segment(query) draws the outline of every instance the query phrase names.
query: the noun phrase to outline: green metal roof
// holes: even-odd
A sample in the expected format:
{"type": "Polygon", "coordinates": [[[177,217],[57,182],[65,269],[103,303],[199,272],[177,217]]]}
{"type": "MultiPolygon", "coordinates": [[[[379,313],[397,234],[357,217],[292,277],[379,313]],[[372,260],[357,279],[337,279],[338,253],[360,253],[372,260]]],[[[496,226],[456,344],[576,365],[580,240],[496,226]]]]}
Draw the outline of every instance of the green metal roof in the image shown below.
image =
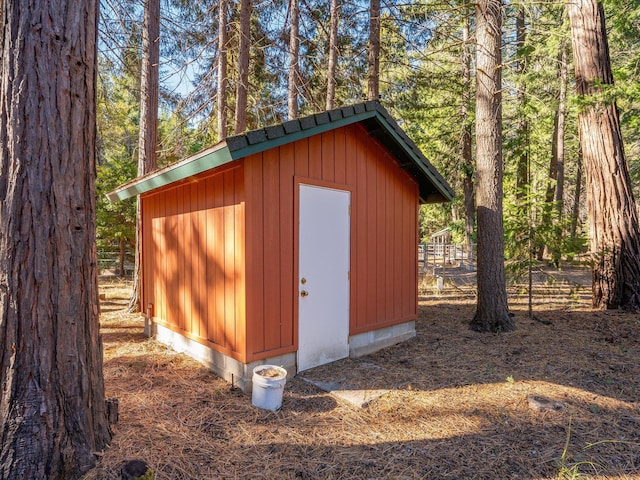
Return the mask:
{"type": "Polygon", "coordinates": [[[238,159],[292,142],[355,123],[361,123],[370,135],[378,139],[396,157],[400,164],[418,183],[421,203],[435,203],[453,200],[454,192],[448,184],[379,102],[370,101],[315,114],[231,137],[207,150],[147,175],[133,180],[106,195],[110,201],[124,200],[170,184],[238,159]]]}

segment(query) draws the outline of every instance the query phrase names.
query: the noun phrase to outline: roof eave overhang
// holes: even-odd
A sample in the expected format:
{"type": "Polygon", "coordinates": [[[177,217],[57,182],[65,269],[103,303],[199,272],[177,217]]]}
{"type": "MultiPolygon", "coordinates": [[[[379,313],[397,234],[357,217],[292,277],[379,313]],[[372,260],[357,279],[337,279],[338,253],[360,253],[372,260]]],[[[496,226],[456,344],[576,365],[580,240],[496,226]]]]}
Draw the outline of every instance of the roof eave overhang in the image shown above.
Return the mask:
{"type": "Polygon", "coordinates": [[[112,202],[120,201],[128,199],[198,174],[208,170],[225,164],[233,160],[227,147],[225,141],[211,148],[184,160],[126,183],[117,189],[106,194],[107,198],[112,202]]]}
{"type": "Polygon", "coordinates": [[[406,165],[400,167],[406,170],[413,170],[408,173],[418,181],[420,194],[420,203],[428,203],[426,204],[449,202],[453,200],[454,194],[448,184],[434,171],[422,162],[421,158],[401,136],[396,129],[387,120],[385,116],[378,113],[376,116],[378,121],[383,125],[386,130],[393,138],[395,142],[411,160],[408,164],[414,168],[409,169],[406,165]],[[435,187],[436,192],[431,188],[426,188],[425,180],[435,187]]]}

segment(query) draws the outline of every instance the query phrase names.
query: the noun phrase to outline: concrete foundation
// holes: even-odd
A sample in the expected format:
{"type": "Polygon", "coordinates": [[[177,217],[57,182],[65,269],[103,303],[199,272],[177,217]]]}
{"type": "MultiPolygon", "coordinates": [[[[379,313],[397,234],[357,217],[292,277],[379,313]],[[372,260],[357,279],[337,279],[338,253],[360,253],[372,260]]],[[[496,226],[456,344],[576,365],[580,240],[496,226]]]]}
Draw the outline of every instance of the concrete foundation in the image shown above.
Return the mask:
{"type": "Polygon", "coordinates": [[[354,358],[366,355],[382,349],[410,339],[416,336],[415,321],[410,321],[405,323],[370,331],[363,333],[351,336],[349,340],[349,345],[350,357],[354,358]]]}
{"type": "Polygon", "coordinates": [[[296,353],[291,353],[264,359],[246,364],[221,353],[160,325],[156,325],[156,340],[171,347],[178,352],[184,353],[208,367],[219,376],[229,382],[234,386],[241,389],[245,393],[251,393],[253,368],[259,365],[268,364],[280,366],[287,370],[287,379],[292,378],[296,373],[296,353]]]}
{"type": "MultiPolygon", "coordinates": [[[[210,348],[158,324],[153,324],[153,330],[156,340],[170,347],[195,359],[210,369],[219,376],[246,393],[251,393],[252,385],[253,368],[259,365],[268,364],[280,366],[287,370],[287,379],[292,378],[297,372],[297,356],[295,352],[263,359],[245,364],[226,355],[210,348]]],[[[381,349],[415,337],[416,333],[414,320],[402,324],[354,335],[349,338],[349,356],[353,358],[366,355],[381,349]]]]}

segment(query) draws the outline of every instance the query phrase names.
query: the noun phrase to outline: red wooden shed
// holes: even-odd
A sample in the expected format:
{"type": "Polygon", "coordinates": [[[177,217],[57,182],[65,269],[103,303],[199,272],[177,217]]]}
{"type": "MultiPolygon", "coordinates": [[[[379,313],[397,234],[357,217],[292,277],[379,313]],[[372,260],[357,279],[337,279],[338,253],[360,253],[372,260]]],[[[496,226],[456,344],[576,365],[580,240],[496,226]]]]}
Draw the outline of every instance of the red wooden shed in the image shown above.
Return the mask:
{"type": "Polygon", "coordinates": [[[309,116],[229,138],[206,151],[128,183],[108,195],[112,202],[140,195],[142,218],[142,302],[148,306],[158,339],[200,360],[220,375],[246,391],[250,387],[253,366],[264,363],[283,365],[290,374],[345,357],[363,355],[414,336],[417,313],[417,212],[420,203],[451,201],[453,190],[378,102],[367,102],[309,116]]]}

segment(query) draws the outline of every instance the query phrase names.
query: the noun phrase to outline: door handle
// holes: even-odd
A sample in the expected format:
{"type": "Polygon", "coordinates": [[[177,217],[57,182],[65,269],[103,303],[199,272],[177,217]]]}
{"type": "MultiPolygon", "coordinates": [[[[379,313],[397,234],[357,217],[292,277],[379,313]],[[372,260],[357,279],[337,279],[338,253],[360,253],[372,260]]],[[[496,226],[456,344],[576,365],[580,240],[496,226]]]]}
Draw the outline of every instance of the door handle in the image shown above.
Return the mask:
{"type": "Polygon", "coordinates": [[[305,297],[309,295],[309,294],[306,290],[302,290],[300,293],[301,297],[305,297]]]}

